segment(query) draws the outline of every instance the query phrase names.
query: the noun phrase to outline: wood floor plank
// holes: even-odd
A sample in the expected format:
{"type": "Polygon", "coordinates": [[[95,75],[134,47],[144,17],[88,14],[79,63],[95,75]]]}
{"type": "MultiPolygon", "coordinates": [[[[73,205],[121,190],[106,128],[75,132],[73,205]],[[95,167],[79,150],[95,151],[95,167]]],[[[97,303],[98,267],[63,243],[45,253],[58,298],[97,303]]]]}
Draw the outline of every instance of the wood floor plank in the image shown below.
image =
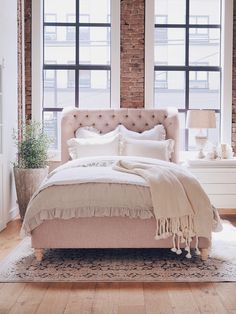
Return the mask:
{"type": "Polygon", "coordinates": [[[206,283],[190,283],[191,290],[195,300],[202,314],[203,313],[226,314],[228,312],[221,300],[216,290],[213,285],[214,284],[206,283]]]}
{"type": "Polygon", "coordinates": [[[191,289],[188,283],[170,283],[168,290],[168,293],[170,297],[172,308],[174,314],[197,314],[201,313],[199,309],[195,299],[191,292],[191,289]]]}
{"type": "Polygon", "coordinates": [[[234,311],[236,314],[236,282],[232,283],[228,282],[229,283],[215,283],[213,284],[214,288],[219,296],[226,309],[229,311],[234,311]]]}
{"type": "Polygon", "coordinates": [[[118,314],[134,314],[132,313],[139,314],[146,314],[146,311],[145,306],[139,305],[132,305],[134,306],[130,305],[126,306],[127,305],[122,305],[118,307],[118,314]]]}
{"type": "Polygon", "coordinates": [[[33,283],[35,284],[28,283],[18,298],[16,302],[11,308],[9,312],[9,314],[29,314],[36,313],[37,310],[47,290],[49,284],[47,283],[33,283]]]}
{"type": "Polygon", "coordinates": [[[124,305],[126,306],[131,305],[140,306],[144,306],[145,302],[144,300],[144,296],[143,283],[120,283],[119,286],[119,298],[118,302],[120,306],[124,305]]]}
{"type": "Polygon", "coordinates": [[[96,284],[94,283],[73,283],[68,300],[65,311],[65,314],[91,314],[92,312],[92,308],[95,296],[95,288],[96,284]]]}
{"type": "Polygon", "coordinates": [[[36,312],[38,314],[60,314],[64,313],[65,310],[67,305],[72,285],[71,283],[50,283],[44,296],[36,312]]]}
{"type": "Polygon", "coordinates": [[[144,299],[146,307],[146,313],[149,314],[172,314],[173,312],[170,297],[168,293],[169,285],[169,283],[144,283],[144,299]]]}
{"type": "Polygon", "coordinates": [[[92,308],[92,313],[101,314],[99,313],[106,314],[118,314],[119,291],[119,283],[96,283],[96,287],[95,294],[94,302],[92,308]]]}
{"type": "Polygon", "coordinates": [[[0,313],[8,313],[10,309],[15,303],[18,298],[21,294],[22,292],[25,288],[26,284],[24,283],[5,283],[2,289],[1,288],[0,299],[0,313]]]}

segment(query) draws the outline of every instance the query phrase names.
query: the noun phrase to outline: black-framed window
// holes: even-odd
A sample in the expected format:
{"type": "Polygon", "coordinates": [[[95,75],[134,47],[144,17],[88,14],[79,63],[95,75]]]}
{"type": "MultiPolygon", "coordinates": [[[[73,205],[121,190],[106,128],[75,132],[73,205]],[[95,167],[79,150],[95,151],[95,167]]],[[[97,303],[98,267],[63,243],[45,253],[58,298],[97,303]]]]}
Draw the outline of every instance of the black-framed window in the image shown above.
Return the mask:
{"type": "Polygon", "coordinates": [[[43,23],[44,37],[43,87],[44,85],[43,102],[43,118],[45,121],[45,131],[51,134],[57,134],[53,148],[59,148],[59,124],[57,120],[60,116],[60,112],[67,106],[72,106],[84,108],[110,108],[110,78],[111,66],[110,49],[111,43],[110,36],[111,22],[106,19],[111,14],[110,9],[110,0],[104,0],[99,2],[93,2],[93,6],[89,5],[90,0],[86,2],[82,0],[55,1],[51,0],[44,0],[44,19],[43,23]],[[53,125],[57,130],[52,131],[53,125]],[[98,8],[94,11],[94,5],[98,8]],[[55,61],[52,65],[52,57],[55,61]]]}
{"type": "Polygon", "coordinates": [[[173,106],[177,108],[179,112],[182,128],[182,137],[181,149],[190,149],[195,145],[193,142],[193,130],[185,130],[185,124],[186,114],[189,109],[210,109],[215,110],[219,127],[210,132],[210,140],[216,143],[219,139],[221,104],[221,58],[220,53],[221,49],[221,9],[222,5],[221,0],[206,0],[203,7],[201,0],[181,0],[178,6],[169,5],[170,0],[155,0],[155,5],[154,68],[154,105],[157,107],[164,107],[173,106]],[[212,6],[219,9],[212,11],[212,6]]]}

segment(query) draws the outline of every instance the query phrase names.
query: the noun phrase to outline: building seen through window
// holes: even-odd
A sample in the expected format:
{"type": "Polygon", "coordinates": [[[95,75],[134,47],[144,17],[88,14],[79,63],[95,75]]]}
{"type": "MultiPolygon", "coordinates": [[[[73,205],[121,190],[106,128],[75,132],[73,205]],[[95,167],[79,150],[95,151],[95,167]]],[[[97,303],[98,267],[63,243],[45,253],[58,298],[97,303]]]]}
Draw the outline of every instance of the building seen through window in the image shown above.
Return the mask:
{"type": "Polygon", "coordinates": [[[214,143],[217,143],[219,139],[221,104],[221,62],[220,58],[221,38],[221,0],[155,0],[154,71],[154,103],[155,107],[162,107],[173,106],[177,108],[180,116],[182,129],[181,134],[182,149],[190,149],[195,146],[194,141],[194,130],[185,130],[185,124],[186,114],[188,109],[210,109],[215,110],[218,123],[218,129],[209,130],[208,138],[214,143]]]}
{"type": "Polygon", "coordinates": [[[111,26],[110,17],[110,0],[56,0],[44,0],[44,38],[43,89],[43,114],[44,130],[54,138],[53,149],[58,149],[60,145],[60,117],[62,109],[68,106],[73,106],[83,108],[110,108],[110,75],[111,67],[110,48],[111,44],[110,33],[111,26]]]}

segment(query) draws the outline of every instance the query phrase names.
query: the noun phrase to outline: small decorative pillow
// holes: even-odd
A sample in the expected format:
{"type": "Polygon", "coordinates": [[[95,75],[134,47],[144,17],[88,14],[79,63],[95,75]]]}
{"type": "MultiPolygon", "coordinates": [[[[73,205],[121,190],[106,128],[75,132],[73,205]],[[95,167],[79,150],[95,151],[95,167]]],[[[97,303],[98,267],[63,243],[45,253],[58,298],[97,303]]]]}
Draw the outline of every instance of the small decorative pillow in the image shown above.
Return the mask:
{"type": "Polygon", "coordinates": [[[127,129],[124,125],[120,125],[120,132],[123,137],[128,138],[140,140],[154,140],[161,141],[166,139],[166,133],[165,129],[163,125],[157,125],[151,129],[149,130],[147,130],[141,133],[135,132],[127,129]]]}
{"type": "Polygon", "coordinates": [[[112,131],[107,133],[101,134],[100,133],[96,128],[92,127],[84,127],[78,128],[75,134],[76,139],[77,138],[84,139],[98,137],[113,137],[120,133],[119,132],[120,126],[118,126],[112,131]]]}
{"type": "Polygon", "coordinates": [[[107,155],[110,156],[114,156],[119,155],[119,141],[120,135],[117,135],[113,137],[96,137],[84,139],[72,138],[67,141],[69,152],[70,155],[72,159],[83,158],[81,157],[103,156],[107,155]]]}
{"type": "Polygon", "coordinates": [[[170,161],[171,157],[171,153],[173,152],[174,148],[174,140],[170,139],[164,141],[142,140],[128,139],[123,138],[121,144],[121,155],[130,156],[134,156],[145,157],[154,158],[166,161],[170,161]]]}

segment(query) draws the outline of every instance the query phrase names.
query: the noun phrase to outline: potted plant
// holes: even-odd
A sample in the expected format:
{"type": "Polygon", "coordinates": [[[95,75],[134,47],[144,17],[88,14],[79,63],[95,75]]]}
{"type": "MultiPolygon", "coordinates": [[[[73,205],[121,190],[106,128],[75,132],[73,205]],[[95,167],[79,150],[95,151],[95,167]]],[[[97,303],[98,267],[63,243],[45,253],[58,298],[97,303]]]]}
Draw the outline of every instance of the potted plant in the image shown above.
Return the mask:
{"type": "Polygon", "coordinates": [[[49,147],[51,141],[47,134],[43,133],[40,123],[34,122],[28,122],[23,124],[19,133],[15,131],[13,136],[17,149],[17,156],[16,161],[14,164],[14,173],[17,197],[20,213],[21,218],[23,219],[25,214],[26,209],[30,199],[34,193],[39,187],[43,180],[48,174],[47,157],[47,151],[49,147]]]}

